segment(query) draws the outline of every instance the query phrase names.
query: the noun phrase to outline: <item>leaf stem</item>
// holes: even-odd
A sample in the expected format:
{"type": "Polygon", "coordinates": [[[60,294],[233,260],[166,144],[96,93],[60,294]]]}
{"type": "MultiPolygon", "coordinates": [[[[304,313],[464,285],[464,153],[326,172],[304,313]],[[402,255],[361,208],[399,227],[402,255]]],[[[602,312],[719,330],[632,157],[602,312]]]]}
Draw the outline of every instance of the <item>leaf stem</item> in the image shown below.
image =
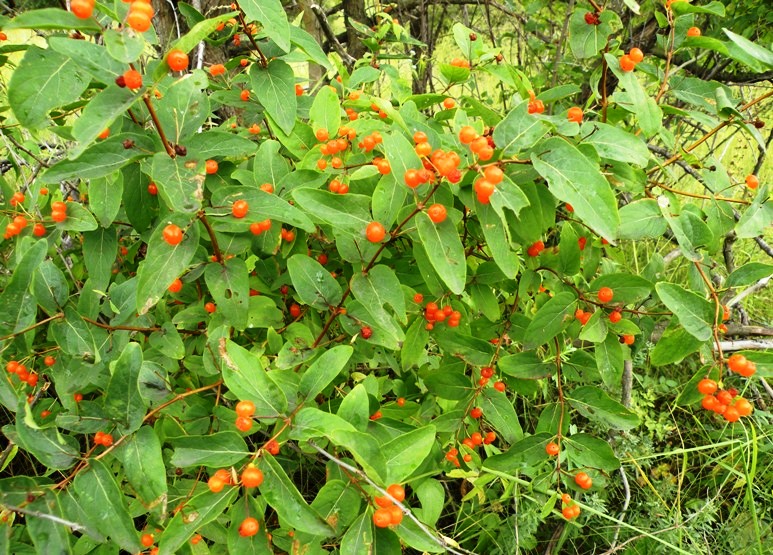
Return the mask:
{"type": "Polygon", "coordinates": [[[155,127],[167,153],[171,158],[175,158],[176,156],[175,150],[169,142],[164,132],[155,110],[152,104],[152,101],[147,93],[142,97],[144,103],[147,108],[155,127]]]}
{"type": "Polygon", "coordinates": [[[220,248],[215,234],[206,216],[205,212],[202,209],[198,214],[198,218],[202,223],[207,231],[208,232],[213,249],[213,252],[217,262],[222,265],[224,262],[220,248]]]}

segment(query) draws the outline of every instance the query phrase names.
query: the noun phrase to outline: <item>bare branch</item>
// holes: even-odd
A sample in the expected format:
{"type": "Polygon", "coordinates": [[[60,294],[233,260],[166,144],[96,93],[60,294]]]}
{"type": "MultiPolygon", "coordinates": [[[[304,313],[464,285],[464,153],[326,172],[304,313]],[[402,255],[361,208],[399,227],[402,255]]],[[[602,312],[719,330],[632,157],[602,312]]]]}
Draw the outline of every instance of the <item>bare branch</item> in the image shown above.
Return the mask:
{"type": "Polygon", "coordinates": [[[75,531],[85,531],[86,527],[75,522],[69,521],[54,515],[31,510],[16,506],[3,504],[4,507],[11,511],[51,521],[57,524],[66,526],[75,531]]]}
{"type": "Polygon", "coordinates": [[[310,8],[316,16],[319,22],[324,35],[330,44],[340,56],[348,68],[353,67],[357,60],[346,51],[336,37],[331,28],[326,16],[324,9],[316,3],[312,3],[310,8]]]}
{"type": "MultiPolygon", "coordinates": [[[[729,340],[727,341],[721,341],[719,345],[722,349],[723,352],[746,350],[760,350],[773,349],[773,340],[729,340]]],[[[716,346],[714,346],[715,350],[716,346]]]]}
{"type": "Polygon", "coordinates": [[[735,306],[742,300],[753,293],[762,289],[767,286],[773,276],[769,276],[758,281],[754,284],[739,293],[725,304],[729,307],[735,306]]]}

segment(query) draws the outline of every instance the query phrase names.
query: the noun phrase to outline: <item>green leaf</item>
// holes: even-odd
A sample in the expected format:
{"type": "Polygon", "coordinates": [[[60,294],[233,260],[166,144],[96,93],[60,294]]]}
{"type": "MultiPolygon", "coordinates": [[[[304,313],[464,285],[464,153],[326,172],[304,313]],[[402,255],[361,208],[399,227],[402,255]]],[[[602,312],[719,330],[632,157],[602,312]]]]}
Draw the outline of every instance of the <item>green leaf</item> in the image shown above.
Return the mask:
{"type": "Polygon", "coordinates": [[[77,440],[69,435],[63,436],[54,427],[40,428],[36,425],[29,406],[25,401],[23,406],[18,407],[16,414],[16,430],[18,443],[20,447],[35,457],[41,463],[50,469],[63,470],[70,468],[80,458],[80,452],[77,440]]]}
{"type": "Polygon", "coordinates": [[[11,278],[4,284],[4,288],[0,295],[0,334],[4,335],[17,332],[31,324],[29,320],[35,315],[28,316],[28,311],[24,309],[28,304],[27,300],[30,286],[36,269],[43,263],[48,246],[46,240],[38,240],[24,253],[15,269],[11,278]]]}
{"type": "Polygon", "coordinates": [[[101,178],[90,178],[88,191],[89,205],[98,221],[102,227],[109,227],[114,221],[120,209],[121,205],[124,187],[124,181],[122,173],[117,173],[113,179],[101,178]]]}
{"type": "Polygon", "coordinates": [[[298,254],[287,259],[287,267],[293,285],[302,303],[324,310],[331,306],[337,306],[341,300],[343,293],[339,284],[319,262],[306,255],[298,254]]]}
{"type": "Polygon", "coordinates": [[[172,359],[179,360],[185,358],[185,346],[181,337],[175,325],[171,322],[165,322],[161,327],[161,331],[156,331],[151,334],[149,338],[150,345],[164,355],[172,359]]]}
{"type": "Polygon", "coordinates": [[[140,263],[137,273],[138,284],[137,289],[137,310],[140,315],[147,313],[163,296],[172,282],[186,271],[199,245],[199,232],[197,224],[190,225],[190,221],[186,215],[173,213],[165,220],[161,220],[148,241],[148,247],[145,259],[140,263]],[[163,230],[170,222],[179,226],[184,232],[183,242],[173,246],[168,244],[163,238],[163,230]]]}
{"type": "Polygon", "coordinates": [[[752,238],[763,234],[765,230],[770,228],[773,223],[773,203],[770,202],[767,185],[761,186],[752,204],[746,209],[735,227],[736,235],[740,238],[752,238]]]}
{"type": "MultiPolygon", "coordinates": [[[[290,134],[295,126],[297,107],[297,99],[295,93],[295,78],[292,68],[284,61],[276,59],[271,61],[265,69],[255,62],[250,69],[250,75],[252,88],[257,99],[272,118],[286,134],[290,134]]],[[[270,0],[274,2],[278,0],[270,0]]]]}
{"type": "MultiPolygon", "coordinates": [[[[749,40],[744,37],[733,32],[726,28],[723,28],[723,31],[734,44],[735,48],[730,49],[731,56],[735,58],[734,53],[741,52],[745,54],[744,58],[741,61],[749,65],[756,71],[773,68],[773,51],[749,40]],[[747,56],[760,62],[760,68],[756,67],[752,64],[749,64],[746,58],[747,56]]],[[[719,4],[719,2],[714,2],[711,4],[719,4]]]]}
{"type": "Polygon", "coordinates": [[[536,351],[530,350],[514,354],[502,356],[499,360],[497,364],[498,369],[504,374],[521,379],[529,379],[531,380],[544,378],[548,375],[555,369],[555,365],[544,362],[537,354],[536,351]]]}
{"type": "Polygon", "coordinates": [[[201,436],[185,436],[168,439],[169,443],[174,447],[174,452],[170,460],[171,465],[183,468],[194,466],[223,467],[235,465],[250,455],[250,451],[241,435],[234,431],[224,431],[201,436]]]}
{"type": "Polygon", "coordinates": [[[586,324],[582,328],[579,335],[579,339],[595,343],[601,343],[607,338],[607,318],[605,313],[601,310],[595,310],[586,324]]]}
{"type": "Polygon", "coordinates": [[[168,141],[175,144],[183,143],[189,137],[195,134],[200,127],[211,115],[209,98],[206,92],[208,82],[206,74],[201,70],[194,70],[193,72],[173,81],[165,91],[162,98],[155,101],[154,103],[158,119],[167,136],[168,141]]]}
{"type": "Polygon", "coordinates": [[[229,133],[210,129],[193,135],[185,143],[189,153],[202,159],[209,159],[222,156],[224,157],[241,158],[255,153],[257,147],[256,143],[247,138],[229,133]]]}
{"type": "Polygon", "coordinates": [[[282,391],[264,369],[258,356],[229,340],[220,340],[219,353],[225,363],[222,368],[223,379],[226,385],[239,399],[252,401],[256,407],[256,414],[266,417],[280,416],[287,410],[287,399],[282,391]]]}
{"type": "Polygon", "coordinates": [[[315,130],[324,129],[328,131],[330,137],[334,137],[337,133],[341,123],[341,108],[339,98],[335,91],[324,85],[316,94],[309,112],[310,123],[315,130]]]}
{"type": "Polygon", "coordinates": [[[620,239],[637,240],[648,238],[657,238],[662,236],[668,227],[668,223],[664,218],[658,205],[656,200],[652,199],[644,199],[632,202],[622,207],[619,212],[620,220],[620,224],[617,234],[620,239]]]}
{"type": "Polygon", "coordinates": [[[72,533],[68,527],[46,518],[31,516],[37,514],[48,515],[59,518],[63,517],[60,497],[56,491],[50,490],[30,503],[25,508],[32,512],[25,517],[26,528],[38,553],[48,553],[67,554],[72,553],[69,539],[72,533]]]}
{"type": "Polygon", "coordinates": [[[111,126],[113,122],[125,113],[139,99],[139,94],[128,89],[119,87],[113,83],[109,85],[90,100],[73,124],[72,131],[73,137],[80,143],[69,152],[69,158],[74,159],[81,155],[97,138],[105,129],[111,126]]]}
{"type": "Polygon", "coordinates": [[[407,480],[416,469],[420,467],[432,450],[435,443],[436,431],[434,426],[429,425],[411,431],[401,435],[384,444],[382,450],[386,457],[386,475],[384,484],[401,483],[407,480]]]}
{"type": "Polygon", "coordinates": [[[620,386],[622,377],[624,361],[623,349],[616,335],[610,333],[603,342],[595,346],[595,354],[596,364],[602,379],[604,385],[612,390],[614,390],[620,386]]]}
{"type": "MultiPolygon", "coordinates": [[[[519,265],[518,257],[510,246],[509,228],[507,222],[502,213],[498,213],[492,203],[476,205],[480,225],[485,237],[487,246],[491,250],[494,260],[505,276],[510,279],[514,279],[518,271],[519,265]]],[[[499,193],[492,196],[499,197],[499,193]]]]}
{"type": "Polygon", "coordinates": [[[560,200],[571,204],[574,208],[576,216],[606,239],[613,240],[620,224],[615,195],[607,181],[599,170],[598,165],[583,154],[577,147],[562,139],[555,137],[545,141],[532,154],[532,160],[535,170],[547,180],[551,193],[560,200]]]}
{"type": "Polygon", "coordinates": [[[690,260],[696,262],[702,259],[701,254],[697,252],[697,249],[711,245],[714,239],[712,231],[705,222],[703,222],[699,216],[689,210],[685,210],[675,218],[669,214],[669,207],[661,207],[661,211],[678,242],[684,256],[690,260]]]}
{"type": "Polygon", "coordinates": [[[240,492],[239,488],[234,487],[220,493],[213,493],[207,490],[189,499],[182,510],[177,512],[158,539],[159,555],[173,555],[179,552],[180,548],[196,533],[207,524],[220,517],[227,508],[231,506],[235,498],[240,492]]]}
{"type": "Polygon", "coordinates": [[[290,437],[298,441],[304,441],[310,439],[322,437],[328,437],[336,431],[339,430],[350,432],[356,431],[352,424],[340,416],[328,413],[312,407],[306,407],[301,409],[293,420],[290,437]]]}
{"type": "Polygon", "coordinates": [[[69,231],[88,231],[95,230],[98,226],[96,220],[86,207],[79,203],[73,202],[69,202],[66,209],[67,216],[64,221],[56,224],[58,229],[69,231]]]}
{"type": "Polygon", "coordinates": [[[688,2],[674,2],[671,7],[671,8],[675,14],[680,15],[691,13],[711,14],[721,17],[725,17],[725,6],[719,0],[715,0],[705,5],[695,5],[688,2]]]}
{"type": "MultiPolygon", "coordinates": [[[[31,129],[38,129],[45,126],[48,113],[54,108],[76,101],[87,87],[90,80],[78,70],[78,66],[73,60],[49,49],[45,50],[32,45],[27,51],[16,69],[12,72],[8,86],[8,102],[20,124],[31,129]]],[[[58,16],[66,13],[59,9],[52,9],[58,16]]],[[[39,14],[40,9],[27,14],[39,14]]],[[[24,16],[15,19],[16,24],[24,16]]]]}
{"type": "Polygon", "coordinates": [[[114,59],[125,64],[135,62],[143,52],[146,46],[143,34],[139,33],[132,33],[125,30],[121,32],[114,29],[106,29],[103,36],[108,54],[114,59]]]}
{"type": "Polygon", "coordinates": [[[677,320],[675,317],[670,326],[664,333],[655,346],[650,355],[650,360],[653,366],[662,366],[681,362],[687,356],[695,352],[703,345],[703,341],[696,338],[685,329],[676,324],[677,320]]]}
{"type": "Polygon", "coordinates": [[[372,220],[369,213],[370,197],[350,193],[346,195],[341,195],[316,189],[300,188],[292,191],[292,195],[298,204],[314,219],[327,224],[351,234],[364,235],[364,230],[372,220]]]}
{"type": "Polygon", "coordinates": [[[425,348],[430,335],[426,329],[425,322],[422,318],[416,318],[405,333],[405,338],[400,355],[400,359],[403,370],[406,370],[415,366],[419,366],[425,354],[425,348]]]}
{"type": "Polygon", "coordinates": [[[357,555],[373,553],[373,544],[374,542],[372,516],[369,511],[366,511],[355,520],[344,535],[341,541],[340,551],[341,555],[357,555]]]}
{"type": "Polygon", "coordinates": [[[563,442],[566,452],[567,458],[580,467],[587,467],[596,468],[608,472],[616,470],[620,467],[620,463],[612,450],[608,442],[585,433],[580,433],[564,438],[563,442]]]}
{"type": "Polygon", "coordinates": [[[430,256],[430,262],[440,277],[454,294],[461,294],[465,288],[467,266],[463,247],[456,226],[448,219],[436,225],[426,213],[422,212],[416,216],[415,220],[419,236],[430,256]]]}
{"type": "Polygon", "coordinates": [[[485,388],[479,402],[485,418],[500,434],[509,444],[518,441],[523,438],[523,431],[513,405],[506,395],[492,388],[485,388]]]}
{"type": "MultiPolygon", "coordinates": [[[[89,147],[75,159],[64,159],[51,166],[41,176],[42,183],[51,184],[59,183],[60,181],[78,178],[85,180],[109,176],[130,162],[147,156],[147,153],[155,150],[156,146],[154,142],[149,136],[135,133],[122,133],[108,138],[89,147]],[[134,142],[134,147],[128,149],[124,148],[123,143],[128,140],[134,142]]],[[[121,195],[115,195],[120,201],[121,195]]],[[[93,202],[92,194],[89,202],[93,202]]]]}
{"type": "Polygon", "coordinates": [[[380,180],[373,194],[373,217],[388,228],[393,224],[408,195],[408,188],[403,179],[406,171],[410,169],[421,169],[422,163],[414,149],[414,145],[406,139],[402,133],[383,133],[382,149],[391,168],[391,172],[380,180]]]}
{"type": "Polygon", "coordinates": [[[363,469],[370,478],[378,482],[384,483],[386,474],[386,465],[381,445],[374,437],[369,434],[356,431],[354,432],[340,430],[336,430],[330,434],[331,439],[335,445],[342,447],[349,451],[357,462],[363,469]]]}
{"type": "Polygon", "coordinates": [[[105,47],[94,42],[62,36],[51,36],[49,40],[49,46],[55,51],[73,60],[81,71],[85,71],[98,81],[107,84],[113,83],[116,78],[125,72],[125,65],[106,56],[106,51],[105,47]]]}
{"type": "Polygon", "coordinates": [[[120,445],[117,455],[121,461],[127,480],[133,489],[146,505],[150,505],[167,494],[166,470],[162,455],[161,444],[153,428],[149,426],[143,426],[120,445]]]}
{"type": "Polygon", "coordinates": [[[641,138],[621,128],[603,123],[597,122],[586,122],[582,126],[580,134],[584,137],[583,144],[591,144],[595,149],[600,157],[633,164],[643,167],[647,166],[650,154],[646,144],[641,138]]]}
{"type": "Polygon", "coordinates": [[[595,297],[600,289],[607,286],[613,290],[614,295],[610,305],[626,305],[637,304],[648,298],[652,294],[653,285],[651,282],[637,275],[625,273],[617,273],[613,274],[603,274],[591,282],[589,289],[595,297]]]}
{"type": "Polygon", "coordinates": [[[106,290],[112,274],[112,267],[114,262],[114,258],[118,249],[118,240],[115,228],[107,229],[101,228],[94,231],[83,233],[83,252],[84,260],[89,278],[95,281],[99,290],[106,290]]]}
{"type": "Polygon", "coordinates": [[[142,423],[146,408],[144,401],[140,395],[138,382],[140,370],[143,360],[143,354],[141,346],[137,343],[132,342],[124,346],[120,356],[117,360],[110,364],[111,370],[110,380],[106,389],[104,397],[104,409],[115,421],[121,434],[126,435],[139,429],[142,423]]]}
{"type": "Polygon", "coordinates": [[[487,457],[482,463],[484,468],[508,474],[516,474],[522,471],[535,467],[543,462],[547,459],[545,448],[552,438],[550,434],[546,433],[541,433],[526,437],[511,445],[507,451],[503,453],[487,457]]]}
{"type": "MultiPolygon", "coordinates": [[[[328,59],[326,54],[317,41],[317,39],[304,30],[294,25],[290,25],[290,40],[292,44],[296,46],[307,55],[309,60],[329,70],[333,68],[333,66],[328,59]]],[[[355,86],[350,84],[351,88],[355,86]]]]}
{"type": "Polygon", "coordinates": [[[200,210],[203,197],[205,175],[197,170],[197,166],[180,157],[172,159],[164,152],[159,152],[153,156],[149,173],[152,180],[158,187],[159,195],[170,211],[176,211],[192,213],[200,210]]]}
{"type": "Polygon", "coordinates": [[[227,259],[223,264],[211,263],[207,265],[204,273],[205,281],[219,312],[225,317],[227,324],[240,331],[245,329],[248,323],[249,291],[249,277],[247,268],[244,260],[240,258],[227,259]]]}
{"type": "Polygon", "coordinates": [[[576,7],[569,21],[569,42],[571,50],[575,57],[580,59],[594,57],[605,48],[610,35],[621,27],[621,21],[615,12],[610,10],[603,10],[599,15],[600,25],[590,25],[586,23],[584,17],[588,10],[584,7],[576,7]]]}
{"type": "Polygon", "coordinates": [[[78,30],[86,32],[100,32],[101,28],[94,18],[83,19],[79,18],[72,13],[58,8],[44,8],[31,10],[23,13],[3,24],[3,30],[18,29],[49,30],[78,30]]]}
{"type": "Polygon", "coordinates": [[[94,523],[99,532],[109,537],[124,550],[134,553],[142,550],[137,533],[127,507],[126,501],[112,473],[105,464],[92,458],[89,462],[89,467],[76,475],[73,483],[73,487],[82,505],[90,509],[89,516],[94,519],[94,523]]]}
{"type": "Polygon", "coordinates": [[[653,97],[647,93],[642,84],[638,79],[635,71],[623,72],[620,68],[618,59],[608,53],[604,55],[608,65],[618,78],[620,86],[627,94],[629,103],[624,103],[624,107],[636,114],[640,128],[646,137],[654,135],[661,129],[663,112],[653,97]]]}
{"type": "Polygon", "coordinates": [[[773,275],[773,265],[770,265],[757,262],[750,262],[733,271],[728,277],[725,284],[727,288],[750,285],[760,280],[773,275]]]}
{"type": "Polygon", "coordinates": [[[472,365],[478,365],[482,366],[488,364],[493,356],[494,350],[493,346],[486,340],[466,334],[444,326],[434,332],[434,338],[445,354],[454,357],[461,359],[472,365]]]}
{"type": "Polygon", "coordinates": [[[37,302],[41,308],[50,314],[57,313],[66,302],[69,295],[69,286],[63,272],[50,260],[45,260],[38,267],[33,279],[32,288],[33,293],[37,302]]]}
{"type": "Polygon", "coordinates": [[[260,490],[261,494],[277,513],[280,519],[299,531],[318,536],[330,536],[335,533],[330,526],[324,522],[318,513],[310,507],[277,460],[272,455],[265,453],[259,460],[258,467],[263,471],[265,478],[260,490]]]}
{"type": "Polygon", "coordinates": [[[213,224],[217,230],[236,232],[243,232],[247,230],[250,222],[268,219],[285,223],[311,233],[315,231],[316,227],[304,213],[284,199],[276,195],[259,190],[257,186],[253,188],[231,186],[219,188],[212,197],[212,204],[228,207],[227,214],[227,219],[220,219],[213,224]],[[235,200],[245,199],[249,205],[249,211],[246,219],[238,219],[230,216],[230,207],[235,200]]]}
{"type": "Polygon", "coordinates": [[[391,324],[392,317],[384,310],[387,305],[391,306],[397,318],[403,323],[407,322],[404,297],[400,282],[393,270],[385,265],[376,265],[367,274],[357,273],[351,279],[351,289],[354,297],[360,301],[368,312],[381,324],[391,324]]]}
{"type": "Polygon", "coordinates": [[[573,318],[576,301],[575,295],[569,292],[560,292],[539,308],[526,330],[523,342],[533,345],[541,345],[549,342],[564,329],[573,318]]]}
{"type": "Polygon", "coordinates": [[[270,39],[274,41],[279,48],[285,52],[289,52],[290,48],[290,43],[291,29],[284,8],[279,0],[244,0],[238,5],[243,9],[247,19],[251,21],[256,21],[262,24],[262,30],[270,39]]]}
{"type": "Polygon", "coordinates": [[[496,127],[494,131],[493,138],[497,147],[503,149],[503,156],[514,156],[524,150],[529,149],[546,134],[550,127],[548,123],[540,117],[528,113],[528,101],[524,101],[514,107],[496,127]]]}
{"type": "Polygon", "coordinates": [[[712,335],[712,327],[715,315],[715,307],[701,296],[678,285],[665,282],[661,282],[655,285],[657,293],[661,300],[679,321],[686,331],[702,342],[710,339],[712,335]]]}
{"type": "Polygon", "coordinates": [[[173,49],[179,49],[186,53],[192,50],[203,40],[213,33],[219,25],[235,17],[236,12],[229,12],[200,21],[193,26],[190,31],[170,44],[167,49],[167,52],[173,49]]]}
{"type": "Polygon", "coordinates": [[[312,399],[322,392],[344,368],[351,357],[354,349],[350,346],[340,345],[326,351],[307,368],[301,378],[298,388],[299,394],[307,399],[312,399]]]}
{"type": "Polygon", "coordinates": [[[626,430],[639,426],[640,421],[638,416],[618,402],[612,399],[602,389],[592,386],[583,386],[574,390],[567,396],[571,405],[579,412],[589,419],[611,428],[626,430]]]}
{"type": "Polygon", "coordinates": [[[352,72],[349,78],[348,86],[354,89],[356,89],[359,85],[373,82],[379,79],[382,73],[378,69],[369,65],[365,66],[359,67],[352,72]]]}

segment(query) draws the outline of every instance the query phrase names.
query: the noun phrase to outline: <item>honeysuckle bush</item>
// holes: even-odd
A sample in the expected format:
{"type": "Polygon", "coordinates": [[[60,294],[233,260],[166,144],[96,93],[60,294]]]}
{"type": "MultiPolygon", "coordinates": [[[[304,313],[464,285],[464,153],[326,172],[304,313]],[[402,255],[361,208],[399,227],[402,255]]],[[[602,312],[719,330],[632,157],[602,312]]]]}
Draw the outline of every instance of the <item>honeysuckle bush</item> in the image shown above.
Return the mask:
{"type": "MultiPolygon", "coordinates": [[[[278,0],[247,0],[208,19],[186,5],[191,31],[162,49],[152,27],[140,33],[122,23],[134,5],[78,2],[78,16],[54,7],[0,19],[2,31],[35,30],[38,42],[4,43],[3,137],[9,152],[1,199],[0,351],[6,372],[0,383],[4,436],[0,547],[4,553],[226,553],[514,553],[547,542],[584,553],[629,541],[650,553],[708,553],[723,540],[694,533],[663,533],[651,522],[625,520],[641,454],[648,454],[642,420],[653,403],[632,371],[684,362],[688,370],[670,394],[735,462],[734,479],[747,478],[727,505],[756,514],[745,544],[761,550],[772,521],[751,481],[769,446],[758,453],[755,436],[769,439],[770,420],[756,383],[773,374],[773,358],[766,352],[722,352],[723,333],[736,321],[737,293],[771,276],[772,266],[759,262],[725,265],[734,248],[762,249],[772,213],[766,180],[730,174],[704,144],[713,135],[735,131],[764,146],[755,116],[771,95],[769,88],[742,102],[726,84],[694,78],[669,62],[680,52],[712,50],[755,73],[773,68],[773,52],[727,30],[725,38],[686,36],[697,15],[722,18],[722,4],[659,6],[665,61],[622,47],[628,40],[617,13],[578,4],[569,22],[569,57],[579,69],[577,80],[539,89],[483,37],[456,23],[457,57],[437,70],[442,93],[413,95],[401,65],[388,56],[416,43],[390,15],[363,31],[371,53],[351,67],[323,51],[307,32],[290,23],[278,0]],[[194,53],[201,40],[215,46],[238,35],[250,50],[222,66],[196,67],[194,53]],[[308,82],[296,71],[304,61],[324,66],[326,82],[308,82]],[[679,263],[666,264],[661,246],[675,250],[679,263]]],[[[687,442],[682,455],[705,447],[687,442]]],[[[711,513],[701,501],[689,510],[711,513]]]]}

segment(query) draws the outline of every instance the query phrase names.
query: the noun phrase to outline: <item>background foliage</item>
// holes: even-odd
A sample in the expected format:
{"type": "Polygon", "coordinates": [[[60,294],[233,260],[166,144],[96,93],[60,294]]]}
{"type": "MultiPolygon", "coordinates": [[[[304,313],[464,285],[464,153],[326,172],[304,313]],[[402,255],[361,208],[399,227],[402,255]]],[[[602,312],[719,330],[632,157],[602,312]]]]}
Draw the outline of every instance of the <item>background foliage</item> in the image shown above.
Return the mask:
{"type": "Polygon", "coordinates": [[[313,3],[249,0],[229,6],[209,2],[157,4],[152,28],[140,34],[125,26],[129,3],[99,3],[87,19],[42,2],[3,6],[0,49],[4,156],[0,192],[0,356],[7,371],[0,384],[3,430],[0,549],[4,553],[423,553],[764,553],[772,538],[771,376],[770,225],[771,17],[766,2],[584,3],[429,1],[313,3]],[[698,382],[707,377],[755,405],[753,413],[735,423],[702,408],[698,382]],[[377,527],[374,517],[390,484],[402,484],[407,492],[389,526],[377,527]],[[189,69],[171,72],[165,56],[174,48],[190,54],[189,69]],[[754,374],[726,367],[731,354],[740,352],[757,366],[754,374]],[[633,71],[623,71],[620,58],[636,46],[645,56],[633,71]],[[141,74],[141,87],[119,86],[131,66],[141,74]],[[252,464],[263,473],[259,487],[248,485],[252,464]],[[172,224],[184,233],[177,245],[164,234],[172,224]],[[367,228],[374,221],[386,230],[380,241],[367,228]],[[250,517],[258,520],[257,534],[245,533],[250,517]],[[586,490],[576,477],[583,471],[593,482],[586,490]],[[409,188],[408,171],[424,180],[409,188]]]}

